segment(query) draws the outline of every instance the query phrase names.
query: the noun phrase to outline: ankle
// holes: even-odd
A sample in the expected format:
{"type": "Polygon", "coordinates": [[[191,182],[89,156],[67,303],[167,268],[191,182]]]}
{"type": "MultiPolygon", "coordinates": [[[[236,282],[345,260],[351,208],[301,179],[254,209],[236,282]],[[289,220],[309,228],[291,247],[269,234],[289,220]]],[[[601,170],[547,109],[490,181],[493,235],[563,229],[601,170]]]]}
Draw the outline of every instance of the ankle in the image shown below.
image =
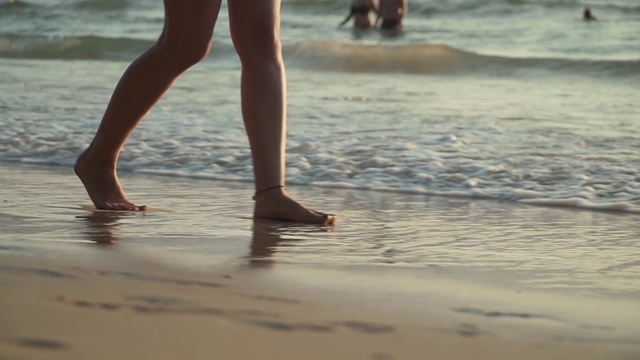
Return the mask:
{"type": "Polygon", "coordinates": [[[76,166],[83,166],[94,167],[115,169],[117,159],[115,160],[111,158],[105,159],[100,157],[96,157],[91,150],[91,148],[87,148],[84,152],[80,154],[76,161],[76,166]]]}
{"type": "Polygon", "coordinates": [[[257,200],[255,199],[259,196],[257,195],[263,194],[267,192],[275,192],[275,190],[280,190],[280,192],[284,191],[285,187],[285,185],[275,185],[277,186],[273,186],[261,189],[256,191],[253,196],[253,200],[257,200]]]}

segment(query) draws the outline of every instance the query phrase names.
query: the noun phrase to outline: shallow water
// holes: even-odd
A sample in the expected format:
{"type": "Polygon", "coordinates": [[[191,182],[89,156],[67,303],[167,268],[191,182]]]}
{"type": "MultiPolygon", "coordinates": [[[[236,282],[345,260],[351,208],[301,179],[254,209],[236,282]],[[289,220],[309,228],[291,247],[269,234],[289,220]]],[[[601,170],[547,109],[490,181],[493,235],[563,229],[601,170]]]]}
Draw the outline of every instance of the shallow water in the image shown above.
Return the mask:
{"type": "MultiPolygon", "coordinates": [[[[385,80],[373,82],[367,74],[352,74],[348,84],[342,84],[340,75],[292,70],[290,74],[290,120],[288,149],[288,183],[296,184],[497,199],[564,206],[637,212],[640,193],[639,164],[634,148],[639,138],[635,107],[627,95],[637,90],[629,86],[597,85],[591,80],[579,80],[584,87],[598,87],[609,96],[604,104],[600,92],[573,94],[574,83],[552,80],[532,83],[524,88],[519,81],[510,79],[418,78],[407,75],[376,75],[385,80]],[[603,109],[612,109],[610,124],[603,128],[603,109]]],[[[124,170],[213,179],[252,181],[252,167],[239,113],[238,94],[227,88],[237,88],[237,71],[216,71],[213,64],[204,64],[183,78],[134,134],[122,155],[120,165],[124,170]],[[216,72],[216,83],[225,85],[211,88],[209,72],[216,72]]],[[[3,160],[70,165],[88,142],[103,108],[102,103],[125,64],[108,64],[55,62],[56,72],[43,76],[33,71],[43,63],[22,63],[12,60],[12,67],[3,68],[12,89],[3,100],[2,155],[3,160]],[[112,70],[96,74],[91,71],[97,66],[112,70]],[[58,87],[62,77],[67,80],[65,87],[58,87]]]]}
{"type": "Polygon", "coordinates": [[[338,224],[333,227],[302,225],[249,219],[251,184],[140,175],[122,177],[133,199],[142,199],[152,210],[144,214],[88,211],[88,201],[79,190],[81,184],[65,169],[4,165],[2,181],[11,184],[11,191],[1,189],[0,227],[4,233],[0,251],[7,254],[54,258],[74,262],[85,262],[111,269],[124,261],[161,263],[200,272],[258,270],[250,275],[257,286],[276,293],[279,286],[295,286],[303,294],[336,293],[332,301],[356,302],[368,299],[363,305],[425,316],[491,317],[491,311],[501,313],[498,319],[549,321],[576,336],[581,331],[585,337],[628,339],[629,334],[638,334],[640,284],[639,243],[640,223],[636,215],[512,204],[508,202],[336,189],[315,189],[293,186],[290,191],[307,202],[338,214],[338,224]],[[603,312],[592,311],[603,306],[612,308],[603,312]],[[433,309],[424,308],[426,299],[433,309]],[[583,305],[577,308],[573,305],[577,300],[583,305]]]}

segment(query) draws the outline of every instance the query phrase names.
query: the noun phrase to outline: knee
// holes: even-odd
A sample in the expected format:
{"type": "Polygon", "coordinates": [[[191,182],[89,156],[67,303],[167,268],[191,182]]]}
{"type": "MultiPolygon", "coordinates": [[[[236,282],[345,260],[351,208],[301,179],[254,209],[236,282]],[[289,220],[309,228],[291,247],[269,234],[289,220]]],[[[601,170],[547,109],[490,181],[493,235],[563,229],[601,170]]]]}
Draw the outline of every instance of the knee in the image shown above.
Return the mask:
{"type": "Polygon", "coordinates": [[[160,45],[161,50],[172,66],[174,68],[178,71],[183,71],[203,60],[209,54],[212,44],[210,39],[199,41],[192,39],[182,43],[177,43],[165,42],[160,45]]]}
{"type": "Polygon", "coordinates": [[[253,63],[262,63],[260,64],[277,63],[281,61],[281,43],[279,37],[273,28],[260,29],[259,26],[241,34],[236,35],[233,39],[235,48],[242,63],[246,65],[253,63]]]}

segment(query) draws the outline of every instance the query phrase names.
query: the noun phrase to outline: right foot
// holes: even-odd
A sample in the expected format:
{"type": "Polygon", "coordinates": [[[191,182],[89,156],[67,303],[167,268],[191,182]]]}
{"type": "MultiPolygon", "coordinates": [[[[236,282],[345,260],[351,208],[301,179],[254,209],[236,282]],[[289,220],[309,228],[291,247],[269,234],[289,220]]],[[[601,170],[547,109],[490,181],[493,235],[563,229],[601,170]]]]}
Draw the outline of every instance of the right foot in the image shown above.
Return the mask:
{"type": "Polygon", "coordinates": [[[89,161],[85,152],[78,158],[74,167],[75,172],[82,182],[90,198],[97,209],[106,210],[139,211],[145,211],[145,206],[138,206],[130,202],[124,193],[117,177],[115,167],[98,164],[94,164],[89,161]]]}
{"type": "Polygon", "coordinates": [[[283,187],[259,193],[255,197],[254,219],[260,219],[279,220],[288,221],[311,224],[318,224],[333,225],[336,219],[335,215],[322,213],[309,208],[299,203],[288,195],[283,187]]]}

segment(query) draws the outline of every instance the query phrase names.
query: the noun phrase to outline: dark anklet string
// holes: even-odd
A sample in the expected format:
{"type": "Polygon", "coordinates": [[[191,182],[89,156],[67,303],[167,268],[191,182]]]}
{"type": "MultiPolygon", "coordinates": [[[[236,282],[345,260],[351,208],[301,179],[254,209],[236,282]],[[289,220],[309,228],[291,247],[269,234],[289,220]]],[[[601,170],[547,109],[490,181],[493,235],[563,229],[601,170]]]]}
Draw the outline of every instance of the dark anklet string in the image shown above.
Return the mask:
{"type": "Polygon", "coordinates": [[[257,195],[264,192],[275,189],[280,188],[285,188],[285,186],[283,185],[276,185],[278,186],[274,186],[263,189],[255,192],[253,196],[253,200],[255,200],[257,195]]]}

